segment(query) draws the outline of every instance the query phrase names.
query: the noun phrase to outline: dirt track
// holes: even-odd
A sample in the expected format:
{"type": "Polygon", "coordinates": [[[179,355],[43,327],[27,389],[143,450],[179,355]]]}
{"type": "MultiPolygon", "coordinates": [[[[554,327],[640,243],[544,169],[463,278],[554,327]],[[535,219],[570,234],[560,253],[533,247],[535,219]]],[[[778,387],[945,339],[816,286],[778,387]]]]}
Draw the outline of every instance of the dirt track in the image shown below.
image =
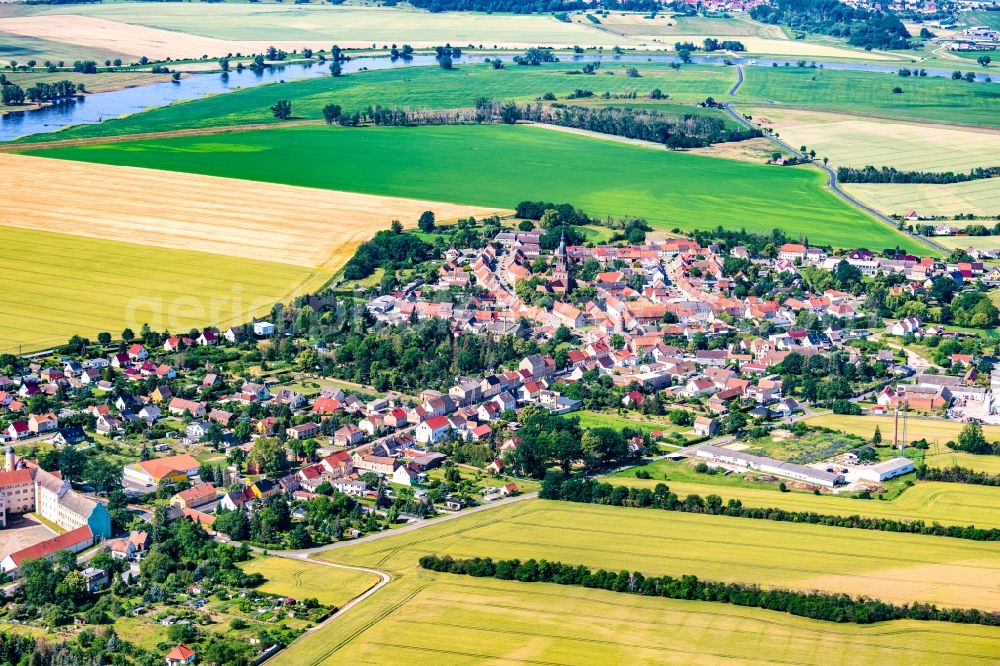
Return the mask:
{"type": "Polygon", "coordinates": [[[0,170],[5,176],[6,205],[0,215],[0,225],[256,259],[313,267],[338,268],[350,257],[356,247],[378,230],[388,228],[393,218],[413,227],[421,212],[432,209],[440,220],[493,214],[497,210],[437,202],[298,187],[138,168],[103,165],[0,153],[0,170]]]}

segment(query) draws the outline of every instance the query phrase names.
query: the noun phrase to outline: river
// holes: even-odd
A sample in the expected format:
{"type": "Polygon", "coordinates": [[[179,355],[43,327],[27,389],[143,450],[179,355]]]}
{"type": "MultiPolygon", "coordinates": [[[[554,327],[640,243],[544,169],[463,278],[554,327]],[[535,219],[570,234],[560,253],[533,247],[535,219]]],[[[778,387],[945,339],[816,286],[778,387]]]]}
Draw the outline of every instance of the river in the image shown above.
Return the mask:
{"type": "MultiPolygon", "coordinates": [[[[181,101],[185,101],[269,83],[298,80],[330,75],[327,63],[302,63],[268,67],[261,70],[246,69],[225,73],[201,73],[191,74],[177,82],[165,82],[112,91],[88,94],[35,110],[10,112],[0,118],[0,141],[9,141],[29,135],[52,132],[74,125],[93,124],[181,101]]],[[[393,59],[386,56],[359,57],[343,63],[342,72],[348,74],[366,70],[376,70],[412,66],[435,65],[435,56],[418,55],[407,59],[393,59]]],[[[567,55],[560,58],[565,61],[660,62],[679,62],[677,56],[628,54],[616,55],[567,55]]],[[[903,66],[914,68],[920,65],[885,65],[843,62],[817,62],[815,66],[829,69],[893,73],[903,66]]],[[[797,59],[773,59],[729,56],[729,60],[735,65],[770,67],[774,64],[796,66],[797,59]]],[[[490,56],[476,55],[463,55],[454,59],[456,64],[484,62],[490,56]]],[[[724,56],[696,56],[692,59],[699,64],[720,64],[724,56]]],[[[928,69],[928,76],[951,77],[951,71],[928,69]]],[[[503,61],[511,62],[511,56],[504,56],[503,61]]]]}

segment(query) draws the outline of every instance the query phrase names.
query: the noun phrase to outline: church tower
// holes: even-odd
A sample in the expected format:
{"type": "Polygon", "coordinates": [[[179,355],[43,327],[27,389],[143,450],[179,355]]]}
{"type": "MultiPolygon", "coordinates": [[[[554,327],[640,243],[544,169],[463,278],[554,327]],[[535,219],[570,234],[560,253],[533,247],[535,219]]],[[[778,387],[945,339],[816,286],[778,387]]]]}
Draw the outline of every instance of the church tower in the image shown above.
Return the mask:
{"type": "Polygon", "coordinates": [[[563,228],[560,242],[556,254],[556,262],[554,270],[552,272],[553,279],[562,281],[565,286],[566,291],[569,291],[571,277],[567,251],[565,240],[565,232],[563,228]]]}

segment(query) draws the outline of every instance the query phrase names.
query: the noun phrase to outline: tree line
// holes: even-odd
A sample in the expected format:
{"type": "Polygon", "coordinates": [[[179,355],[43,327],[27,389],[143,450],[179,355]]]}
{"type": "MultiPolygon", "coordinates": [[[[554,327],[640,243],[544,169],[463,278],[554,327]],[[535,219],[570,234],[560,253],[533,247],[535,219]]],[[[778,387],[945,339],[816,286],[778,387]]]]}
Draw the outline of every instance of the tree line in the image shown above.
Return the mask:
{"type": "Polygon", "coordinates": [[[779,588],[765,589],[752,584],[700,580],[697,576],[646,576],[640,572],[593,570],[585,566],[533,559],[523,561],[516,559],[494,561],[490,558],[453,559],[449,556],[425,555],[418,560],[421,567],[430,571],[525,582],[540,582],[600,589],[616,592],[673,599],[715,602],[771,610],[828,622],[863,624],[905,619],[1000,626],[1000,613],[973,609],[940,609],[932,604],[917,603],[899,605],[867,597],[852,597],[844,593],[804,592],[779,588]]]}
{"type": "Polygon", "coordinates": [[[803,523],[868,530],[951,537],[976,541],[1000,541],[1000,528],[984,529],[973,526],[943,526],[936,523],[928,525],[922,520],[904,521],[887,518],[868,517],[859,515],[841,516],[803,511],[791,511],[775,507],[745,507],[739,499],[729,499],[727,503],[720,496],[713,494],[704,498],[692,493],[682,500],[663,483],[657,484],[654,489],[636,488],[597,481],[582,475],[567,476],[563,473],[551,471],[546,474],[539,496],[544,499],[663,510],[775,521],[803,523]]]}
{"type": "Polygon", "coordinates": [[[941,468],[935,468],[922,465],[917,470],[918,478],[922,480],[947,482],[991,486],[1000,486],[1000,474],[994,475],[964,467],[956,466],[941,468]]]}
{"type": "Polygon", "coordinates": [[[885,166],[879,168],[869,165],[863,168],[851,167],[839,167],[837,171],[838,181],[846,183],[880,183],[925,184],[947,184],[965,182],[974,180],[992,178],[1000,175],[1000,166],[988,167],[976,167],[965,173],[945,172],[901,171],[893,167],[885,166]]]}
{"type": "MultiPolygon", "coordinates": [[[[573,11],[594,8],[583,0],[411,0],[410,5],[433,12],[456,11],[497,12],[520,14],[573,11]]],[[[606,0],[601,3],[602,7],[623,11],[652,12],[659,9],[659,4],[654,0],[606,0]]],[[[390,0],[391,4],[396,4],[395,0],[390,0]]]]}

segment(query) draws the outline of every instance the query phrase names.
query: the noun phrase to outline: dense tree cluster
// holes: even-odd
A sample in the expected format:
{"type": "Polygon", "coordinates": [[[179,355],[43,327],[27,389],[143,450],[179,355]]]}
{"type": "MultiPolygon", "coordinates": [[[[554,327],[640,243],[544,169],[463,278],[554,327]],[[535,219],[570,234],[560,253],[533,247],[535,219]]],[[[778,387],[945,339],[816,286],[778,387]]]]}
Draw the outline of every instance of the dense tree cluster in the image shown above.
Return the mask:
{"type": "Polygon", "coordinates": [[[739,499],[731,499],[726,502],[718,495],[710,495],[704,498],[696,494],[692,494],[683,499],[671,492],[666,484],[660,483],[653,489],[631,487],[600,482],[582,475],[567,476],[550,470],[545,477],[539,497],[545,499],[654,509],[765,520],[815,524],[838,527],[950,537],[980,541],[1000,541],[1000,528],[983,529],[972,526],[942,526],[936,523],[928,525],[922,520],[905,521],[856,515],[840,516],[802,511],[791,511],[774,507],[744,507],[739,499]]]}
{"type": "Polygon", "coordinates": [[[83,84],[78,85],[68,80],[64,80],[53,83],[38,82],[27,88],[24,92],[24,96],[31,101],[38,103],[74,97],[83,90],[83,84]]]}
{"type": "Polygon", "coordinates": [[[379,232],[370,240],[363,243],[345,266],[344,275],[347,280],[356,280],[368,277],[379,267],[390,269],[400,266],[414,266],[431,258],[433,247],[414,234],[400,233],[393,230],[384,230],[379,232]]]}
{"type": "Polygon", "coordinates": [[[543,409],[528,408],[520,418],[521,426],[518,433],[522,440],[521,444],[507,453],[505,463],[519,475],[541,478],[552,465],[558,465],[567,475],[573,465],[582,461],[587,469],[599,469],[617,466],[635,457],[628,440],[639,433],[603,427],[591,428],[584,433],[580,426],[578,418],[555,415],[543,409]]]}
{"type": "Polygon", "coordinates": [[[380,391],[391,389],[401,390],[432,387],[444,388],[453,383],[456,374],[479,372],[486,368],[506,365],[538,350],[536,343],[507,336],[495,340],[487,336],[463,335],[458,337],[452,333],[448,321],[441,319],[428,319],[405,326],[397,326],[381,331],[358,331],[344,337],[334,356],[333,374],[359,383],[372,384],[380,391]]]}
{"type": "Polygon", "coordinates": [[[869,165],[863,168],[849,167],[839,167],[837,171],[837,177],[840,182],[851,183],[890,183],[913,184],[946,184],[963,182],[1000,176],[1000,166],[990,167],[976,167],[966,173],[911,171],[901,171],[893,167],[884,166],[879,168],[869,165]]]}
{"type": "Polygon", "coordinates": [[[914,46],[909,40],[910,34],[897,16],[892,13],[851,7],[837,0],[772,0],[767,4],[759,5],[750,10],[751,17],[764,23],[789,25],[792,29],[846,38],[851,45],[868,49],[909,49],[914,46]]]}
{"type": "Polygon", "coordinates": [[[537,106],[529,106],[523,109],[522,118],[529,120],[618,136],[661,143],[672,149],[702,147],[721,142],[740,141],[760,136],[760,130],[728,127],[722,119],[704,115],[691,114],[671,115],[652,110],[610,107],[590,107],[572,106],[548,110],[537,106]]]}
{"type": "Polygon", "coordinates": [[[956,442],[950,445],[952,449],[978,455],[1000,455],[1000,443],[996,442],[991,443],[987,441],[981,426],[978,422],[970,422],[963,427],[959,434],[956,442]]]}

